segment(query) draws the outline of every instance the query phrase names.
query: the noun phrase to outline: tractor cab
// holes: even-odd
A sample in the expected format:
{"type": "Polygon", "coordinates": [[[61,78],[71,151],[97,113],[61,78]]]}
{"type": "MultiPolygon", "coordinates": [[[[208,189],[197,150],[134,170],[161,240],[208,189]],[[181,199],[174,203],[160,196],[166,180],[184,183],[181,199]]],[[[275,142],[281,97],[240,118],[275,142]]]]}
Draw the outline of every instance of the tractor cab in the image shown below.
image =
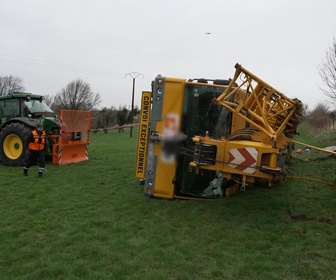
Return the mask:
{"type": "Polygon", "coordinates": [[[50,117],[54,115],[53,111],[49,107],[43,100],[43,96],[35,95],[27,93],[15,92],[6,96],[0,97],[0,119],[2,124],[13,118],[23,117],[24,118],[40,118],[50,116],[50,117]]]}

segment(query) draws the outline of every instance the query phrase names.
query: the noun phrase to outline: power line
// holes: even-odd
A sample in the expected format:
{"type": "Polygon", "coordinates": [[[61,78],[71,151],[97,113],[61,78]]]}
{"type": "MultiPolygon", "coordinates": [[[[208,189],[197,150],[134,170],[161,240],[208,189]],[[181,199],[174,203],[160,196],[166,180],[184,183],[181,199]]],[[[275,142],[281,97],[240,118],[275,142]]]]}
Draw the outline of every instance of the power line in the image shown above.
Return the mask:
{"type": "Polygon", "coordinates": [[[66,71],[83,73],[86,74],[90,74],[107,77],[121,77],[122,74],[117,73],[113,73],[100,70],[68,65],[51,62],[48,62],[40,60],[25,58],[11,55],[1,54],[0,55],[0,61],[19,64],[36,67],[40,67],[50,69],[66,71]]]}

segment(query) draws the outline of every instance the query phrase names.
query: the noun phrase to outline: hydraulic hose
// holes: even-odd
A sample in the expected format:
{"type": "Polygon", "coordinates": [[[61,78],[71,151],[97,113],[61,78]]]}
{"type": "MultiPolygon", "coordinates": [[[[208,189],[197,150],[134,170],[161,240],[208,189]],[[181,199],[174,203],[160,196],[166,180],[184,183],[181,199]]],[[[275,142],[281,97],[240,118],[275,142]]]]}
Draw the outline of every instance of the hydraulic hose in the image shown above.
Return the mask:
{"type": "Polygon", "coordinates": [[[336,181],[332,183],[328,182],[318,179],[309,177],[293,176],[286,176],[286,178],[290,178],[304,180],[314,181],[317,182],[328,185],[332,187],[336,187],[336,181]]]}

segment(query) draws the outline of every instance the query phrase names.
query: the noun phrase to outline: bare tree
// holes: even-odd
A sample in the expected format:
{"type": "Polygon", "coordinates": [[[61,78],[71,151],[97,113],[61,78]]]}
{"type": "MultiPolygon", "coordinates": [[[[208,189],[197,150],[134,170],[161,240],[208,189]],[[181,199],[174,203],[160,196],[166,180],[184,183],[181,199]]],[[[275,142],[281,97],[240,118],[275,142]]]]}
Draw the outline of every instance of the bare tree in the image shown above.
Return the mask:
{"type": "Polygon", "coordinates": [[[323,84],[319,86],[323,93],[328,97],[331,102],[332,103],[336,105],[336,40],[334,37],[332,46],[327,50],[325,59],[323,61],[320,67],[318,68],[320,77],[323,84]]]}
{"type": "MultiPolygon", "coordinates": [[[[119,126],[122,126],[127,123],[128,119],[129,112],[127,108],[124,106],[121,108],[119,105],[119,109],[117,113],[117,122],[119,126]]],[[[119,132],[124,132],[123,128],[119,128],[119,132]]]]}
{"type": "Polygon", "coordinates": [[[93,114],[94,118],[93,125],[97,130],[101,128],[106,129],[116,124],[117,122],[117,111],[113,106],[109,108],[105,107],[102,109],[98,111],[94,111],[93,114]]]}
{"type": "Polygon", "coordinates": [[[8,95],[9,93],[17,91],[24,91],[25,89],[22,84],[22,79],[18,77],[11,75],[9,76],[0,76],[0,96],[8,95]]]}
{"type": "Polygon", "coordinates": [[[54,101],[54,96],[49,94],[45,94],[47,95],[44,95],[44,101],[49,107],[52,106],[52,105],[54,101]]]}
{"type": "Polygon", "coordinates": [[[91,90],[91,86],[86,82],[80,79],[78,79],[71,82],[64,88],[58,93],[56,95],[54,99],[53,108],[57,111],[61,109],[78,110],[92,110],[101,103],[101,97],[99,93],[95,93],[91,90]]]}
{"type": "Polygon", "coordinates": [[[329,127],[329,123],[330,113],[327,105],[326,105],[322,103],[318,103],[315,108],[306,116],[305,121],[307,123],[314,128],[314,131],[322,131],[328,128],[329,127]]]}

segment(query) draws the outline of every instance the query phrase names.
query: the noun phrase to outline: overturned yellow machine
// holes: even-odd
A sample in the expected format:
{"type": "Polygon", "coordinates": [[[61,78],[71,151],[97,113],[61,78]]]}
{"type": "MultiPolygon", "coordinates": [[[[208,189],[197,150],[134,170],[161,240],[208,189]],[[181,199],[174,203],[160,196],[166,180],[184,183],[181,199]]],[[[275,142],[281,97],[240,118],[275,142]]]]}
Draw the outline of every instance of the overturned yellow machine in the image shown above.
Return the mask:
{"type": "Polygon", "coordinates": [[[143,92],[141,110],[137,151],[135,176],[143,182],[145,194],[160,198],[212,198],[229,196],[238,189],[244,190],[246,186],[265,184],[269,186],[281,182],[285,177],[285,163],[293,147],[291,139],[295,134],[302,115],[302,104],[300,100],[289,98],[238,64],[236,64],[234,78],[226,80],[213,79],[197,79],[189,80],[157,76],[152,85],[152,91],[143,92]]]}

